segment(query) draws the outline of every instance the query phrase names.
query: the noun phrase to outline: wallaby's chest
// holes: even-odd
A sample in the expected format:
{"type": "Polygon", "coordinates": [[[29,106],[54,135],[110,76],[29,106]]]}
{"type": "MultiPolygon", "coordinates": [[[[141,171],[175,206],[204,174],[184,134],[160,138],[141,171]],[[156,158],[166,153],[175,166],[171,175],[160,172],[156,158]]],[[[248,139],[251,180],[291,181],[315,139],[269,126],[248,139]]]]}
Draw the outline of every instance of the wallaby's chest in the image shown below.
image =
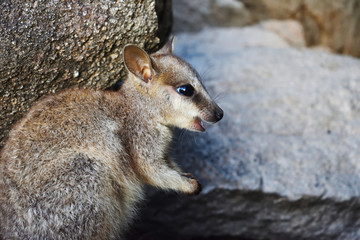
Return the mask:
{"type": "Polygon", "coordinates": [[[154,122],[140,121],[133,119],[133,121],[118,132],[119,137],[123,146],[131,157],[136,158],[156,159],[163,158],[172,139],[172,134],[170,130],[166,127],[158,123],[154,122]],[[140,122],[147,125],[139,125],[140,122]]]}

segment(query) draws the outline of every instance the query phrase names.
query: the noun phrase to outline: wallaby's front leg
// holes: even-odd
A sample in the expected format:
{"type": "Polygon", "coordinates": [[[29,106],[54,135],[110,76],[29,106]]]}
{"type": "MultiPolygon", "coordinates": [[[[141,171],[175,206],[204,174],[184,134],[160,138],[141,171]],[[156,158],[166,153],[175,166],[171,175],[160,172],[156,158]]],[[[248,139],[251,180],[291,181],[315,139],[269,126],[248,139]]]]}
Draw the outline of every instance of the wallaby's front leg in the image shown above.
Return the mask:
{"type": "Polygon", "coordinates": [[[168,158],[157,161],[155,164],[154,162],[150,163],[146,161],[141,164],[143,169],[142,173],[146,182],[149,184],[163,189],[170,189],[186,193],[187,194],[198,194],[201,190],[201,186],[199,182],[194,178],[192,174],[182,173],[181,169],[173,162],[168,158]]]}
{"type": "Polygon", "coordinates": [[[182,176],[192,179],[196,179],[194,175],[191,173],[184,173],[180,167],[166,155],[165,159],[164,159],[170,168],[174,169],[175,170],[181,174],[181,176],[182,176]]]}

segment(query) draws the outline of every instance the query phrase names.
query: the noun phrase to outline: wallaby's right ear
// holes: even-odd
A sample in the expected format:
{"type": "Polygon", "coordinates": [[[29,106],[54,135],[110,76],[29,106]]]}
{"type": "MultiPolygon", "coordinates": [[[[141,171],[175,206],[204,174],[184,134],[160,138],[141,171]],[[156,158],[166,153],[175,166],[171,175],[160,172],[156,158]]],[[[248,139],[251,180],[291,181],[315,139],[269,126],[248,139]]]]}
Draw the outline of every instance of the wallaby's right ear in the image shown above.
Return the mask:
{"type": "Polygon", "coordinates": [[[146,82],[150,81],[153,77],[154,71],[152,67],[151,60],[149,56],[145,51],[138,47],[134,45],[126,45],[124,48],[123,54],[123,58],[126,68],[137,77],[146,82]]]}
{"type": "Polygon", "coordinates": [[[174,39],[175,39],[173,35],[162,48],[158,50],[155,54],[173,54],[174,48],[174,39]]]}

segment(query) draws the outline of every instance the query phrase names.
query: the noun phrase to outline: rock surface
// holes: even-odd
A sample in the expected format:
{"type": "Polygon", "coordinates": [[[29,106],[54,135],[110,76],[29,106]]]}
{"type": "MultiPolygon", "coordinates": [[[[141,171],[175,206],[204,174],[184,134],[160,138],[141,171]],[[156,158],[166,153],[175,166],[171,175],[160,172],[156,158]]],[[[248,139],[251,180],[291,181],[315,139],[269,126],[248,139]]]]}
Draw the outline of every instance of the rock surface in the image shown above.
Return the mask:
{"type": "Polygon", "coordinates": [[[133,232],[148,239],[178,239],[215,239],[360,239],[360,60],[323,52],[292,48],[274,33],[254,28],[238,29],[209,29],[196,34],[179,34],[174,47],[176,52],[195,66],[203,76],[205,84],[217,99],[225,114],[223,120],[214,126],[209,126],[205,134],[188,133],[179,135],[174,154],[185,169],[198,177],[203,186],[203,192],[198,196],[183,196],[175,194],[151,191],[150,201],[141,208],[140,220],[135,224],[133,232]]]}
{"type": "Polygon", "coordinates": [[[270,19],[261,22],[257,25],[260,27],[273,32],[280,36],[283,39],[291,46],[298,47],[298,48],[303,47],[307,46],[306,45],[303,28],[301,24],[297,21],[293,20],[278,20],[270,19]]]}
{"type": "Polygon", "coordinates": [[[173,1],[173,12],[174,20],[173,31],[176,32],[198,31],[205,27],[214,26],[243,26],[254,22],[251,19],[251,15],[242,2],[237,0],[179,0],[177,1],[173,1]]]}
{"type": "Polygon", "coordinates": [[[322,45],[331,49],[335,52],[360,57],[360,2],[356,0],[323,1],[311,0],[259,0],[255,1],[251,0],[180,0],[174,2],[174,29],[176,32],[191,31],[198,31],[204,27],[213,26],[241,26],[253,24],[269,19],[294,19],[299,21],[303,25],[307,46],[313,46],[322,45]]]}
{"type": "Polygon", "coordinates": [[[170,26],[168,24],[172,14],[168,14],[170,6],[169,1],[161,0],[141,1],[113,1],[109,0],[83,1],[39,1],[5,0],[0,2],[0,136],[0,148],[12,124],[20,118],[33,102],[43,95],[74,85],[80,85],[95,88],[107,88],[111,86],[124,76],[121,53],[123,46],[128,43],[135,43],[149,50],[154,49],[160,41],[164,41],[169,33],[170,26]],[[159,18],[163,24],[159,27],[159,18]]]}
{"type": "Polygon", "coordinates": [[[254,1],[250,0],[242,0],[243,3],[252,14],[252,19],[256,21],[271,18],[283,19],[292,18],[301,22],[304,28],[306,41],[309,46],[323,45],[328,47],[337,53],[348,54],[360,58],[360,2],[356,0],[323,1],[311,0],[293,0],[289,1],[267,0],[254,1]]]}

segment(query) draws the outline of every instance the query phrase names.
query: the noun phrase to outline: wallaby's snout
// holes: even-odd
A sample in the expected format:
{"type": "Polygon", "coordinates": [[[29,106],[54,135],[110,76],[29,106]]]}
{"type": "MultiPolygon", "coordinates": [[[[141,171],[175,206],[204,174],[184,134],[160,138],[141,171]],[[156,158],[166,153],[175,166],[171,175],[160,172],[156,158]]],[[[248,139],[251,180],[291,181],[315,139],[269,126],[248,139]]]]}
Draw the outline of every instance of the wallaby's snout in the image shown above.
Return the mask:
{"type": "Polygon", "coordinates": [[[221,120],[223,117],[223,111],[219,106],[217,110],[216,108],[215,115],[217,119],[217,121],[216,122],[221,120]]]}
{"type": "Polygon", "coordinates": [[[211,101],[208,107],[200,107],[199,116],[199,117],[196,122],[199,125],[197,129],[195,130],[198,130],[202,132],[205,131],[204,125],[202,121],[205,121],[211,123],[215,123],[219,121],[223,118],[223,111],[214,101],[210,100],[207,101],[211,101]]]}
{"type": "Polygon", "coordinates": [[[216,105],[215,108],[215,110],[213,110],[213,117],[211,121],[208,122],[215,123],[219,121],[223,118],[223,111],[220,107],[216,105]]]}

